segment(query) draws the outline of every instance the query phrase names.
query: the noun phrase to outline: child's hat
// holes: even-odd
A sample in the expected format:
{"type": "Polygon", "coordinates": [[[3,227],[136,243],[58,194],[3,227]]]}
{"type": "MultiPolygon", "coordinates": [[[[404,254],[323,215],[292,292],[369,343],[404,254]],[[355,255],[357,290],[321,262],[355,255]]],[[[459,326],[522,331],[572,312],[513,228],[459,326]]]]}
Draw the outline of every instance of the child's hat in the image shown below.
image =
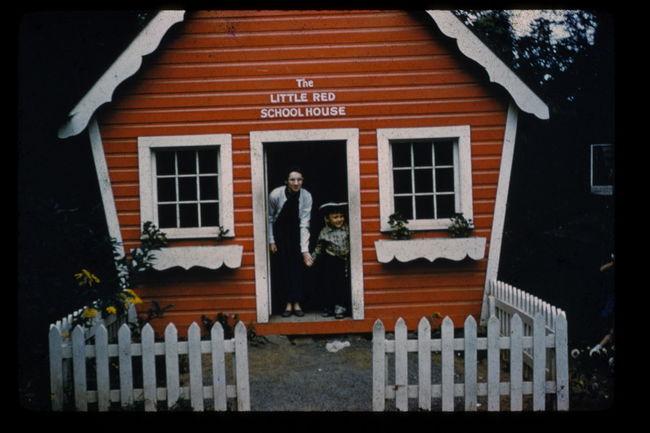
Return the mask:
{"type": "Polygon", "coordinates": [[[347,207],[347,202],[329,202],[322,204],[319,208],[319,212],[324,216],[334,213],[340,212],[342,213],[346,211],[347,207]]]}

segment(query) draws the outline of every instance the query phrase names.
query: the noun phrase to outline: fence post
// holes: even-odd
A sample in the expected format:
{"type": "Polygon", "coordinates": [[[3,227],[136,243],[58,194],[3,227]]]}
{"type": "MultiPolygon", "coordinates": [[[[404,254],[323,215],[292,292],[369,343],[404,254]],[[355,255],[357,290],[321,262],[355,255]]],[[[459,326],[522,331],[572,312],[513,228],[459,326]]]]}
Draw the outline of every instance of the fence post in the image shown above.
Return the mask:
{"type": "Polygon", "coordinates": [[[395,397],[396,403],[396,408],[401,411],[408,411],[408,362],[407,339],[407,326],[403,318],[399,317],[395,325],[395,387],[396,393],[395,397]]]}
{"type": "Polygon", "coordinates": [[[568,337],[567,320],[564,314],[560,314],[556,317],[555,340],[556,388],[557,410],[562,411],[569,411],[569,384],[568,361],[568,337]]]}
{"type": "Polygon", "coordinates": [[[235,327],[235,348],[237,399],[237,406],[239,411],[250,411],[249,375],[248,361],[247,340],[247,333],[245,325],[240,320],[235,327]]]}
{"type": "Polygon", "coordinates": [[[454,411],[454,325],[452,319],[447,316],[443,320],[441,326],[441,365],[442,369],[441,380],[441,399],[442,411],[454,411]]]}
{"type": "Polygon", "coordinates": [[[476,320],[469,314],[464,323],[464,375],[465,411],[477,411],[477,327],[476,320]]]}
{"type": "Polygon", "coordinates": [[[429,321],[426,317],[422,317],[418,326],[418,380],[419,408],[423,410],[431,410],[431,391],[432,387],[431,378],[431,325],[429,321]]]}
{"type": "Polygon", "coordinates": [[[76,326],[72,333],[72,345],[73,367],[74,389],[75,405],[77,410],[82,411],[87,411],[87,391],[86,368],[85,345],[85,335],[84,328],[80,326],[76,326]]]}
{"type": "Polygon", "coordinates": [[[59,411],[63,410],[64,402],[63,362],[62,349],[62,339],[59,330],[56,326],[51,326],[48,337],[49,351],[50,384],[51,392],[51,403],[53,411],[59,411]]]}
{"type": "Polygon", "coordinates": [[[225,346],[223,326],[218,322],[214,322],[211,331],[212,372],[213,378],[213,390],[214,410],[221,411],[225,411],[227,408],[226,381],[225,362],[225,355],[224,350],[225,346]]]}
{"type": "Polygon", "coordinates": [[[167,406],[169,410],[176,404],[180,396],[179,383],[179,369],[178,346],[178,339],[177,330],[173,323],[169,323],[165,329],[165,356],[166,376],[167,398],[167,406]]]}
{"type": "Polygon", "coordinates": [[[500,322],[496,316],[491,316],[488,322],[487,333],[487,352],[488,368],[487,375],[488,407],[488,411],[499,411],[500,407],[499,385],[500,379],[500,369],[499,330],[500,322]]]}
{"type": "Polygon", "coordinates": [[[189,368],[190,390],[190,400],[193,411],[201,411],[204,409],[203,400],[203,387],[202,378],[201,353],[200,330],[196,322],[193,322],[188,329],[188,348],[189,368]]]}
{"type": "Polygon", "coordinates": [[[514,314],[511,320],[510,333],[510,411],[521,411],[523,407],[522,403],[523,359],[523,327],[521,318],[518,314],[514,314]]]}
{"type": "Polygon", "coordinates": [[[131,332],[127,324],[123,324],[118,331],[118,343],[119,373],[120,393],[121,407],[125,408],[133,404],[134,399],[133,392],[132,357],[131,359],[131,332]]]}
{"type": "Polygon", "coordinates": [[[95,331],[95,356],[97,383],[97,389],[98,411],[108,411],[110,404],[110,394],[109,367],[108,344],[108,332],[105,326],[100,324],[95,331]]]}
{"type": "Polygon", "coordinates": [[[385,333],[385,329],[381,320],[377,319],[374,323],[373,327],[372,348],[373,368],[372,366],[373,378],[373,411],[385,411],[386,368],[385,333]]]}
{"type": "Polygon", "coordinates": [[[546,364],[546,329],[544,316],[539,311],[534,315],[533,330],[533,410],[538,411],[543,411],[545,407],[546,364]]]}
{"type": "Polygon", "coordinates": [[[141,335],[142,359],[143,391],[144,401],[144,407],[145,411],[156,411],[157,408],[156,375],[154,339],[154,332],[152,326],[148,323],[142,328],[141,335]]]}

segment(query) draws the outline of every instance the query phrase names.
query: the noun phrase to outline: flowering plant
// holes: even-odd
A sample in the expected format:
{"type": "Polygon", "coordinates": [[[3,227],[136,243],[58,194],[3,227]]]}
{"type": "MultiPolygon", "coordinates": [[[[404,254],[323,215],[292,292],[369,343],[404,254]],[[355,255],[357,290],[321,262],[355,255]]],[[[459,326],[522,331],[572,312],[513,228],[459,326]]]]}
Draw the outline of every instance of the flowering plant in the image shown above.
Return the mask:
{"type": "MultiPolygon", "coordinates": [[[[150,222],[146,222],[143,227],[143,231],[141,239],[141,246],[132,250],[128,256],[120,254],[117,250],[117,243],[113,240],[114,259],[117,267],[117,282],[110,285],[115,288],[100,296],[83,309],[73,320],[73,326],[79,325],[87,326],[97,317],[105,318],[111,315],[119,315],[126,314],[131,305],[142,304],[142,300],[131,287],[135,285],[137,274],[152,268],[154,258],[153,252],[165,246],[167,242],[165,234],[150,222]]],[[[73,274],[79,286],[89,289],[102,283],[99,277],[86,269],[82,269],[79,273],[73,274]]],[[[147,321],[159,316],[172,306],[161,308],[155,304],[156,309],[148,312],[147,321]]]]}

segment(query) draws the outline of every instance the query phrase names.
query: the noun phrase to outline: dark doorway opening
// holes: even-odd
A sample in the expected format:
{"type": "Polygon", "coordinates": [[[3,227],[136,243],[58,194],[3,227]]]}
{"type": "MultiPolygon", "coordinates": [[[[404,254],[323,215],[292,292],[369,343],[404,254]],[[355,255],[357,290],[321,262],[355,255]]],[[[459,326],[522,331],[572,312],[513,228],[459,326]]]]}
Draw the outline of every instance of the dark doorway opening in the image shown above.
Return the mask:
{"type": "MultiPolygon", "coordinates": [[[[321,204],[332,201],[341,202],[347,202],[347,157],[345,141],[309,141],[305,142],[265,143],[264,147],[266,159],[267,189],[267,195],[276,187],[283,185],[289,168],[295,166],[302,167],[304,178],[303,188],[311,193],[313,200],[312,213],[310,227],[310,252],[314,249],[318,235],[324,224],[323,218],[319,214],[318,209],[321,204]]],[[[306,268],[305,281],[305,301],[301,304],[304,311],[320,311],[322,307],[322,299],[316,288],[317,268],[306,268]]],[[[278,286],[278,265],[272,254],[270,262],[271,300],[271,308],[272,314],[280,314],[286,306],[281,304],[277,294],[278,286]]]]}

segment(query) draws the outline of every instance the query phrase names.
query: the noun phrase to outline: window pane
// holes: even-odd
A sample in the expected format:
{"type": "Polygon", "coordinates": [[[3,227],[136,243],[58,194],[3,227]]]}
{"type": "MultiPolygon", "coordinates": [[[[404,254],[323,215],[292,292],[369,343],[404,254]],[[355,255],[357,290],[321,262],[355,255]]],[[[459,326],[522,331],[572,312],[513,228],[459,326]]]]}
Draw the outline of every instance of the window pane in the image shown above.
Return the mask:
{"type": "Polygon", "coordinates": [[[409,143],[392,144],[393,167],[411,167],[410,147],[409,143]]]}
{"type": "Polygon", "coordinates": [[[434,212],[433,195],[428,196],[416,196],[416,219],[434,219],[434,212]]]}
{"type": "Polygon", "coordinates": [[[453,165],[453,141],[442,141],[435,143],[435,160],[436,166],[447,165],[453,165]]]}
{"type": "Polygon", "coordinates": [[[157,151],[155,155],[156,155],[156,171],[158,175],[173,175],[175,172],[175,165],[174,158],[175,152],[171,151],[157,151]]]}
{"type": "Polygon", "coordinates": [[[196,151],[190,150],[177,151],[178,169],[178,174],[192,174],[196,173],[196,151]]]}
{"type": "Polygon", "coordinates": [[[454,192],[454,181],[453,168],[440,168],[436,170],[436,192],[454,192]]]}
{"type": "Polygon", "coordinates": [[[455,203],[454,195],[450,194],[446,195],[436,195],[437,213],[437,218],[450,218],[454,215],[455,211],[455,203]]]}
{"type": "Polygon", "coordinates": [[[157,187],[158,201],[161,202],[176,201],[176,189],[175,178],[158,178],[157,181],[157,187]]]}
{"type": "Polygon", "coordinates": [[[415,187],[415,191],[419,193],[424,192],[433,192],[433,169],[415,169],[414,172],[415,187]]]}
{"type": "Polygon", "coordinates": [[[198,227],[198,204],[179,204],[180,227],[198,227]]]}
{"type": "Polygon", "coordinates": [[[197,200],[197,192],[196,177],[178,177],[179,191],[179,200],[184,201],[197,200]]]}
{"type": "Polygon", "coordinates": [[[411,176],[411,170],[394,170],[393,174],[394,184],[394,194],[412,193],[411,176]]]}
{"type": "Polygon", "coordinates": [[[414,166],[432,166],[432,144],[429,142],[421,142],[417,143],[413,143],[414,166]]]}
{"type": "Polygon", "coordinates": [[[158,205],[158,226],[161,228],[173,228],[177,227],[176,222],[176,204],[164,204],[162,205],[158,205]]]}
{"type": "Polygon", "coordinates": [[[201,211],[201,227],[212,226],[219,226],[219,222],[218,203],[203,203],[200,205],[201,211]]]}
{"type": "Polygon", "coordinates": [[[200,183],[200,200],[218,200],[218,176],[202,176],[199,181],[200,183]]]}
{"type": "Polygon", "coordinates": [[[199,163],[199,173],[206,174],[214,174],[218,173],[218,149],[207,149],[198,151],[199,163]]]}
{"type": "Polygon", "coordinates": [[[412,198],[410,197],[395,197],[395,211],[400,213],[407,219],[413,219],[412,198]]]}

